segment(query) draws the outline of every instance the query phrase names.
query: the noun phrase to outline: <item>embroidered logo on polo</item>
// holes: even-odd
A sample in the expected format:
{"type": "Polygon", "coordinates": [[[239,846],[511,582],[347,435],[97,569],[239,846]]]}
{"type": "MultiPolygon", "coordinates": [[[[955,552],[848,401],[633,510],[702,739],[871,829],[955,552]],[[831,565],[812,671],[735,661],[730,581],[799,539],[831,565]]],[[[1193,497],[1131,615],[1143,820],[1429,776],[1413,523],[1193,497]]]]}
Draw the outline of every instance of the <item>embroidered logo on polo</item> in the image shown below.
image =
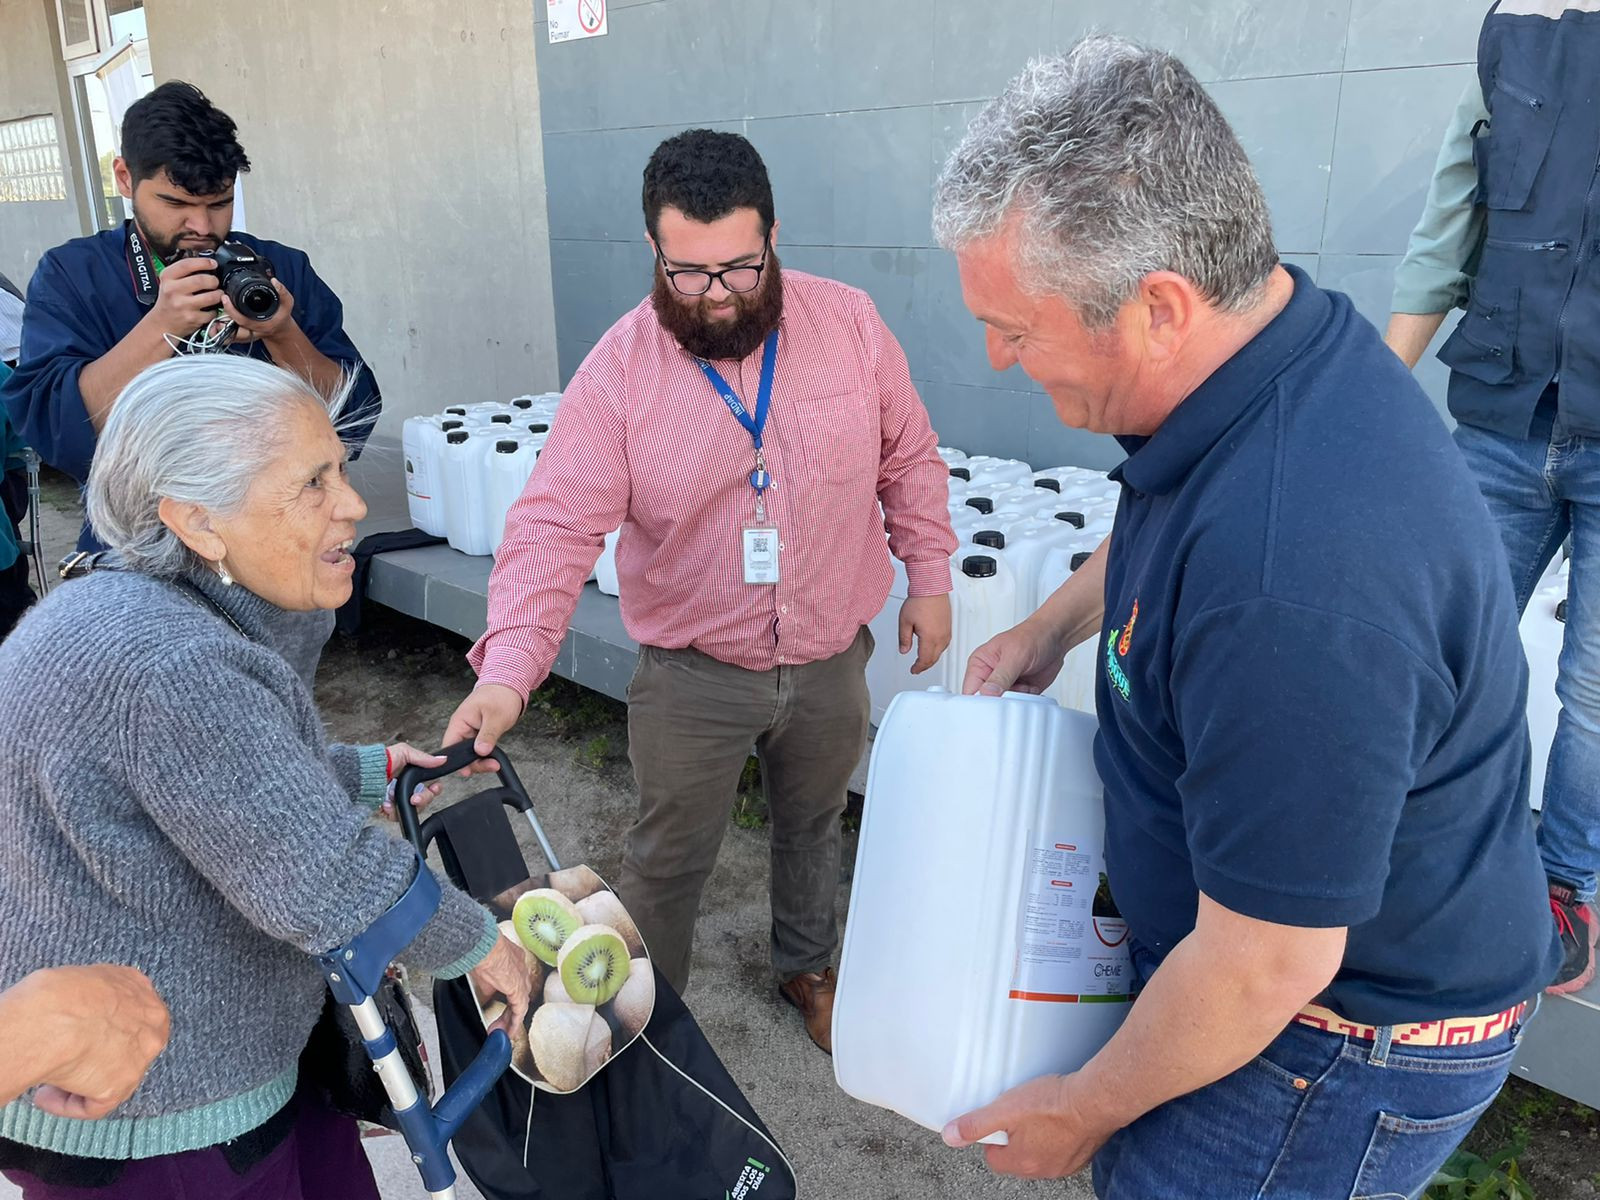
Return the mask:
{"type": "Polygon", "coordinates": [[[1124,701],[1130,701],[1131,687],[1129,679],[1121,664],[1128,654],[1139,613],[1139,601],[1135,597],[1129,617],[1122,627],[1110,630],[1106,639],[1106,672],[1112,688],[1124,701]]]}

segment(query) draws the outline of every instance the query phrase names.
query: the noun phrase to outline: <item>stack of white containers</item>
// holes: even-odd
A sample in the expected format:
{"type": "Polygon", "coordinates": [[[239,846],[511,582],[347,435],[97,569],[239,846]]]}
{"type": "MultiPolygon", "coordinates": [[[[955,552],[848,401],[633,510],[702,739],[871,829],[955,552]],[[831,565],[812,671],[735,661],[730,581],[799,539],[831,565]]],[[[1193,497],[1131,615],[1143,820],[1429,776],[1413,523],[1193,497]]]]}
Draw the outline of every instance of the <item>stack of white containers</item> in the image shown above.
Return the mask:
{"type": "Polygon", "coordinates": [[[470,555],[492,554],[502,538],[505,512],[523,489],[543,446],[561,394],[549,394],[519,397],[508,403],[479,403],[449,407],[439,414],[411,418],[404,422],[402,440],[410,518],[416,527],[432,535],[445,537],[451,546],[470,555]]]}
{"type": "MultiPolygon", "coordinates": [[[[937,667],[918,677],[909,672],[915,656],[898,654],[898,615],[909,589],[903,565],[895,560],[895,578],[887,604],[870,625],[878,645],[867,669],[874,723],[880,722],[892,698],[900,692],[936,686],[959,692],[970,652],[1027,617],[1080,565],[1109,532],[1117,501],[1117,487],[1101,473],[1078,466],[1037,471],[1022,461],[973,455],[942,446],[938,452],[951,469],[949,509],[961,545],[952,559],[953,642],[937,667]]],[[[403,445],[410,517],[414,525],[468,555],[496,554],[503,538],[506,512],[521,494],[536,465],[561,399],[557,392],[494,403],[462,405],[404,422],[403,445]]],[[[1093,712],[1093,645],[1075,650],[1050,694],[1065,706],[1093,712]]],[[[606,595],[620,594],[615,558],[619,531],[608,533],[593,577],[606,595]]]]}
{"type": "MultiPolygon", "coordinates": [[[[410,518],[417,529],[444,538],[454,549],[469,555],[496,554],[503,539],[506,513],[523,491],[542,450],[561,399],[560,392],[520,396],[505,404],[488,402],[448,407],[442,413],[408,419],[403,426],[403,447],[410,518]]],[[[618,595],[614,555],[618,531],[609,533],[593,576],[606,594],[618,595]]]]}
{"type": "MultiPolygon", "coordinates": [[[[867,671],[874,723],[881,723],[891,701],[899,692],[936,686],[959,692],[971,651],[1031,615],[1093,551],[1110,531],[1119,490],[1103,473],[1075,466],[1036,471],[1024,461],[967,455],[955,448],[939,447],[939,454],[951,471],[949,509],[953,527],[961,544],[952,559],[952,642],[938,666],[918,677],[909,673],[914,656],[898,654],[898,613],[908,591],[904,567],[895,561],[895,579],[887,605],[871,625],[877,645],[867,671]]],[[[1049,695],[1065,706],[1093,713],[1094,641],[1073,650],[1049,695]]]]}

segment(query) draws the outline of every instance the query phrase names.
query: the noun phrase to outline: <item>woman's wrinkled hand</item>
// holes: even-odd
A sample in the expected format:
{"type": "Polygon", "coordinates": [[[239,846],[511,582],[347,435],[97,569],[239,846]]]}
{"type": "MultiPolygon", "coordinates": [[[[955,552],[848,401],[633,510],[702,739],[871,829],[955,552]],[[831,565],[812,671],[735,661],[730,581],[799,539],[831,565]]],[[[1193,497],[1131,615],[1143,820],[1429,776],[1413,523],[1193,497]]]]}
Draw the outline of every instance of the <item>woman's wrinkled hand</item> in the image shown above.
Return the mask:
{"type": "Polygon", "coordinates": [[[485,1004],[495,997],[503,998],[507,1006],[507,1015],[497,1025],[513,1035],[523,1028],[531,998],[532,979],[528,966],[528,957],[521,945],[502,935],[486,958],[469,973],[475,985],[480,1004],[485,1004]]]}
{"type": "MultiPolygon", "coordinates": [[[[390,785],[387,797],[382,804],[380,810],[387,819],[398,820],[394,808],[394,782],[407,765],[428,768],[438,767],[445,762],[444,756],[422,751],[406,743],[396,743],[386,748],[390,785]]],[[[436,780],[416,788],[410,798],[411,805],[420,810],[424,808],[442,793],[443,783],[436,780]]]]}

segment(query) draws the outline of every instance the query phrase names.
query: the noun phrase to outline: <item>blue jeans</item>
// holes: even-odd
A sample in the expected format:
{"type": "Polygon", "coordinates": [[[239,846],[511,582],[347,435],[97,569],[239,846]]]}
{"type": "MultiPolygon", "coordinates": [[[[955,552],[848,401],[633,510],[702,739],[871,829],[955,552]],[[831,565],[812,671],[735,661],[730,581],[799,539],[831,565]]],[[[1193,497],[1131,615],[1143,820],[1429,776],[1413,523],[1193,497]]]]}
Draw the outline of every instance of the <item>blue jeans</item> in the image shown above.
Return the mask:
{"type": "Polygon", "coordinates": [[[1484,1042],[1458,1047],[1404,1047],[1389,1043],[1386,1028],[1373,1043],[1292,1024],[1252,1062],[1216,1083],[1161,1106],[1114,1135],[1093,1160],[1093,1183],[1100,1200],[1152,1200],[1166,1197],[1203,1196],[1210,1200],[1408,1200],[1417,1197],[1500,1091],[1520,1041],[1521,1027],[1484,1042]]]}
{"type": "Polygon", "coordinates": [[[1464,424],[1456,430],[1456,442],[1476,477],[1502,538],[1510,566],[1519,611],[1525,607],[1540,576],[1567,536],[1572,539],[1567,615],[1556,690],[1562,706],[1548,763],[1538,841],[1547,874],[1573,885],[1578,900],[1593,899],[1600,865],[1600,438],[1575,435],[1561,428],[1551,405],[1542,402],[1529,439],[1516,439],[1464,424]]]}

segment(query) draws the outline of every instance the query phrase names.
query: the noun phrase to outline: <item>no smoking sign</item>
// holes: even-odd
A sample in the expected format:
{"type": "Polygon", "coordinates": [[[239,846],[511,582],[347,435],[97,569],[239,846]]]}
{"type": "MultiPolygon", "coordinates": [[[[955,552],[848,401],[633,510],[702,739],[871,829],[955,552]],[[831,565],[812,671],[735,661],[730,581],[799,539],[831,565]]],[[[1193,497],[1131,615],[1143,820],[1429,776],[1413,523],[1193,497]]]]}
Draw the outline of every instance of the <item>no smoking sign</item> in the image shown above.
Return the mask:
{"type": "Polygon", "coordinates": [[[565,41],[606,35],[608,30],[607,0],[548,0],[549,40],[552,44],[565,41]]]}

